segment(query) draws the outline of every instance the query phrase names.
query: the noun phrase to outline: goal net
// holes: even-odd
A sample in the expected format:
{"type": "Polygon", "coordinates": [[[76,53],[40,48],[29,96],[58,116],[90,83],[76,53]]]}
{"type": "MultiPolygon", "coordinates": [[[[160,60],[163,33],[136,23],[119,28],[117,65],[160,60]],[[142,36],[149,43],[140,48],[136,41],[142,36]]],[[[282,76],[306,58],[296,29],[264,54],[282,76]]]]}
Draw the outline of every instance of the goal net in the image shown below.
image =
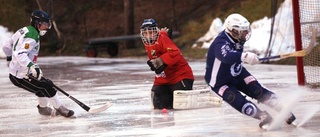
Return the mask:
{"type": "MultiPolygon", "coordinates": [[[[296,42],[296,46],[298,46],[298,48],[305,49],[309,45],[311,38],[313,29],[317,29],[317,41],[315,45],[318,45],[319,40],[320,28],[320,1],[318,0],[292,0],[293,8],[293,14],[294,20],[298,18],[298,21],[294,21],[295,36],[296,42]],[[300,29],[300,33],[299,31],[298,29],[300,29]],[[300,40],[296,41],[300,38],[300,40]],[[300,34],[300,37],[296,37],[299,36],[300,34]]],[[[320,50],[319,46],[316,46],[306,57],[305,56],[299,64],[299,60],[297,60],[298,82],[301,85],[308,85],[314,87],[319,87],[320,85],[320,50]],[[301,73],[298,72],[301,71],[301,73]]]]}

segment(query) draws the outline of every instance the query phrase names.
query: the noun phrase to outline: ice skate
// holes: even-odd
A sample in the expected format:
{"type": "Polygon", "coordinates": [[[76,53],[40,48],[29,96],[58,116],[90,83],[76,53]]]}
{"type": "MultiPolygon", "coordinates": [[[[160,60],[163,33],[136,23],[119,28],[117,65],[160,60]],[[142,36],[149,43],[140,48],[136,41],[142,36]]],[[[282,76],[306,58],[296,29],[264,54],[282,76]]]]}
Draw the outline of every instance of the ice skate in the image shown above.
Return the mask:
{"type": "Polygon", "coordinates": [[[272,121],[273,120],[271,116],[270,116],[268,112],[264,111],[262,111],[259,117],[261,121],[259,124],[259,127],[263,129],[264,129],[263,126],[265,125],[269,125],[272,121]]]}
{"type": "Polygon", "coordinates": [[[293,113],[291,113],[286,121],[287,124],[289,125],[293,123],[293,122],[296,118],[293,113]]]}
{"type": "Polygon", "coordinates": [[[68,109],[62,105],[58,108],[56,108],[56,111],[60,113],[59,114],[65,117],[70,117],[74,115],[74,111],[68,109]]]}
{"type": "Polygon", "coordinates": [[[59,112],[54,110],[49,107],[41,107],[38,105],[37,104],[38,111],[41,115],[54,116],[60,115],[59,114],[59,112]]]}

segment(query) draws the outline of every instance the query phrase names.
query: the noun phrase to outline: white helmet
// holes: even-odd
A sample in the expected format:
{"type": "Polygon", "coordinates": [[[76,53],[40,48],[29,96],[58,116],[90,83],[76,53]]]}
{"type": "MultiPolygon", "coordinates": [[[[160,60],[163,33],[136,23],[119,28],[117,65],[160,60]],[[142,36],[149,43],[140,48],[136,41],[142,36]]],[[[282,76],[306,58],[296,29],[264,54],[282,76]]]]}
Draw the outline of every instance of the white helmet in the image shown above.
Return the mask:
{"type": "Polygon", "coordinates": [[[249,39],[251,35],[250,23],[246,18],[239,14],[235,13],[228,16],[224,23],[226,30],[227,34],[228,33],[234,38],[238,40],[240,41],[238,42],[243,42],[243,43],[249,39]]]}

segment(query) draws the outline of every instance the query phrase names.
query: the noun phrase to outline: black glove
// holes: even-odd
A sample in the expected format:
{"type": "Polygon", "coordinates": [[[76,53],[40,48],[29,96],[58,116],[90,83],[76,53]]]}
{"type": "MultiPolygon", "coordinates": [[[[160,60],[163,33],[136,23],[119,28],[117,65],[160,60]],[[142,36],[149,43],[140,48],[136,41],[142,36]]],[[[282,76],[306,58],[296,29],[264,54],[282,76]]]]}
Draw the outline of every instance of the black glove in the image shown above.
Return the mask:
{"type": "Polygon", "coordinates": [[[6,60],[9,62],[12,60],[12,56],[7,56],[6,60]]]}
{"type": "Polygon", "coordinates": [[[38,79],[39,80],[42,78],[43,74],[41,70],[37,64],[35,64],[31,66],[30,65],[29,69],[31,72],[32,76],[38,79]]]}
{"type": "Polygon", "coordinates": [[[155,71],[156,74],[160,74],[163,70],[164,71],[167,66],[168,65],[164,64],[161,58],[155,58],[157,59],[149,60],[148,59],[147,63],[152,71],[155,71]]]}
{"type": "Polygon", "coordinates": [[[7,56],[6,59],[7,63],[6,63],[9,68],[9,65],[12,59],[12,56],[7,56]]]}
{"type": "Polygon", "coordinates": [[[151,71],[155,71],[156,69],[153,65],[150,59],[149,61],[148,59],[147,63],[149,66],[151,70],[151,71]]]}
{"type": "Polygon", "coordinates": [[[164,64],[157,69],[155,71],[156,74],[159,74],[166,69],[167,65],[165,64],[164,64]]]}

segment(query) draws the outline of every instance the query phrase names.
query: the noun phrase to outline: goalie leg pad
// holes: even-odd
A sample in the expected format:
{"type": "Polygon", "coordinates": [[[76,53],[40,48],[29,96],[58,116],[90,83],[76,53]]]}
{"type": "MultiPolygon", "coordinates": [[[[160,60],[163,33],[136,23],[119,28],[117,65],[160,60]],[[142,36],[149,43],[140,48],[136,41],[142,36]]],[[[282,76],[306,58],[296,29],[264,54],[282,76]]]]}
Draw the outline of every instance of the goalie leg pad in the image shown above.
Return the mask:
{"type": "Polygon", "coordinates": [[[165,108],[168,109],[172,109],[173,104],[173,94],[169,87],[167,86],[153,86],[152,88],[151,97],[154,109],[161,109],[165,108]]]}
{"type": "Polygon", "coordinates": [[[218,106],[219,108],[222,104],[222,99],[216,95],[208,89],[201,89],[199,90],[176,90],[174,91],[173,108],[176,109],[187,109],[200,108],[218,106]]]}

